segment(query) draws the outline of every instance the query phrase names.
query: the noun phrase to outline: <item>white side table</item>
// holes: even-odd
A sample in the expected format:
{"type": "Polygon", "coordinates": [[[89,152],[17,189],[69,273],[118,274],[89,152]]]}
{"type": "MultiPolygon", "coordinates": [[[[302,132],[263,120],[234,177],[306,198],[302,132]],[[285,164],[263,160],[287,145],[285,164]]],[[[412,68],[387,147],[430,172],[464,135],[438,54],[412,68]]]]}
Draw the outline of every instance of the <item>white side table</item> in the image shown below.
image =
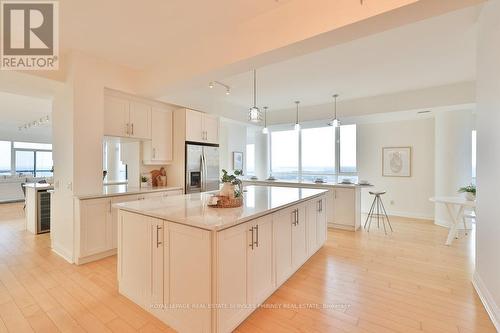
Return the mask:
{"type": "Polygon", "coordinates": [[[475,201],[469,201],[464,198],[460,197],[431,197],[429,200],[433,202],[438,203],[444,204],[447,208],[448,213],[451,220],[452,224],[449,231],[447,239],[445,245],[451,245],[454,238],[457,236],[458,224],[462,219],[463,214],[465,207],[475,209],[476,205],[475,201]],[[453,209],[458,206],[458,210],[453,209]]]}

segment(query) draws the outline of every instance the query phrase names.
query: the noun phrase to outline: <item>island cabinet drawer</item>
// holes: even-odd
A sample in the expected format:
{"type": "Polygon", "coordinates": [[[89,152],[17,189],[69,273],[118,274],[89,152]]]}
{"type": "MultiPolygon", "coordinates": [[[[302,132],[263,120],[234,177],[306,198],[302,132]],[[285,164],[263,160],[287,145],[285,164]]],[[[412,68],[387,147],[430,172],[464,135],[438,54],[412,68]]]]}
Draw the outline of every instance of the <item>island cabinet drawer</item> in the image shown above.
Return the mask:
{"type": "Polygon", "coordinates": [[[217,233],[217,284],[216,303],[221,306],[217,313],[218,332],[231,332],[260,304],[267,299],[275,289],[272,249],[273,239],[272,216],[268,215],[254,220],[222,231],[217,233]]]}

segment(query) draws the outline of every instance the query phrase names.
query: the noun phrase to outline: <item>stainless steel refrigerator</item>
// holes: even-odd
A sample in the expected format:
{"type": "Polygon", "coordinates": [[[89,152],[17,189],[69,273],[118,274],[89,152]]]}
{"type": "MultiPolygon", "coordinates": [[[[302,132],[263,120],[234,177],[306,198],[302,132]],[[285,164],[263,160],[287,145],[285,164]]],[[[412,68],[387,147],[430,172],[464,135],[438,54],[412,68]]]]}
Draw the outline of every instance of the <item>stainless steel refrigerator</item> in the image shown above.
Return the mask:
{"type": "Polygon", "coordinates": [[[204,145],[200,144],[186,143],[186,173],[185,177],[186,185],[186,193],[205,192],[219,189],[219,179],[220,175],[219,164],[219,147],[215,145],[204,145]]]}

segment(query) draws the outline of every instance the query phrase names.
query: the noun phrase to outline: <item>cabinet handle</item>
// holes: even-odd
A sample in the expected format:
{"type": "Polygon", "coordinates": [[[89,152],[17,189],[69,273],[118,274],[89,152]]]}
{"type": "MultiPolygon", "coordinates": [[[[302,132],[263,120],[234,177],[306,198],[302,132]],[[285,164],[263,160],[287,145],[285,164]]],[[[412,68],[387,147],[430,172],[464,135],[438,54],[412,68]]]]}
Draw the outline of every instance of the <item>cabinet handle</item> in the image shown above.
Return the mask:
{"type": "Polygon", "coordinates": [[[153,148],[153,158],[156,158],[156,148],[153,148]]]}
{"type": "Polygon", "coordinates": [[[131,127],[131,135],[134,135],[134,125],[132,122],[131,127]]]}
{"type": "Polygon", "coordinates": [[[130,133],[128,132],[130,132],[129,128],[130,124],[128,123],[126,123],[126,134],[129,135],[130,133]]]}
{"type": "Polygon", "coordinates": [[[157,224],[156,231],[156,245],[157,249],[160,245],[164,244],[163,243],[159,241],[159,230],[162,230],[162,227],[158,225],[157,224]]]}
{"type": "Polygon", "coordinates": [[[258,249],[259,245],[259,227],[258,223],[255,227],[256,233],[256,240],[255,245],[258,249]]]}
{"type": "Polygon", "coordinates": [[[300,210],[296,209],[296,224],[299,225],[300,224],[299,221],[300,223],[299,218],[299,211],[300,210]]]}
{"type": "Polygon", "coordinates": [[[254,229],[252,226],[249,230],[251,233],[251,243],[249,245],[253,251],[254,247],[254,229]]]}

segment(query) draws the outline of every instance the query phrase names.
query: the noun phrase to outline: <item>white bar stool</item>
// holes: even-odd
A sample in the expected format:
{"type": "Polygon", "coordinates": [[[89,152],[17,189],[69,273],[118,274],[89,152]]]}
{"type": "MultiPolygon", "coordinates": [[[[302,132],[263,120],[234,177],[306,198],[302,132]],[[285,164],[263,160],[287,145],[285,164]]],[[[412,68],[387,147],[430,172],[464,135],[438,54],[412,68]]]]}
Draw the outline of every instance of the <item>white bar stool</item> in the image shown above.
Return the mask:
{"type": "Polygon", "coordinates": [[[385,195],[386,191],[370,191],[369,194],[375,196],[373,201],[369,212],[364,225],[364,228],[369,232],[373,218],[377,218],[377,227],[380,228],[380,219],[382,219],[382,223],[384,230],[384,232],[387,236],[387,231],[385,221],[386,220],[391,232],[393,232],[392,226],[390,223],[389,219],[382,201],[380,196],[385,195]]]}

